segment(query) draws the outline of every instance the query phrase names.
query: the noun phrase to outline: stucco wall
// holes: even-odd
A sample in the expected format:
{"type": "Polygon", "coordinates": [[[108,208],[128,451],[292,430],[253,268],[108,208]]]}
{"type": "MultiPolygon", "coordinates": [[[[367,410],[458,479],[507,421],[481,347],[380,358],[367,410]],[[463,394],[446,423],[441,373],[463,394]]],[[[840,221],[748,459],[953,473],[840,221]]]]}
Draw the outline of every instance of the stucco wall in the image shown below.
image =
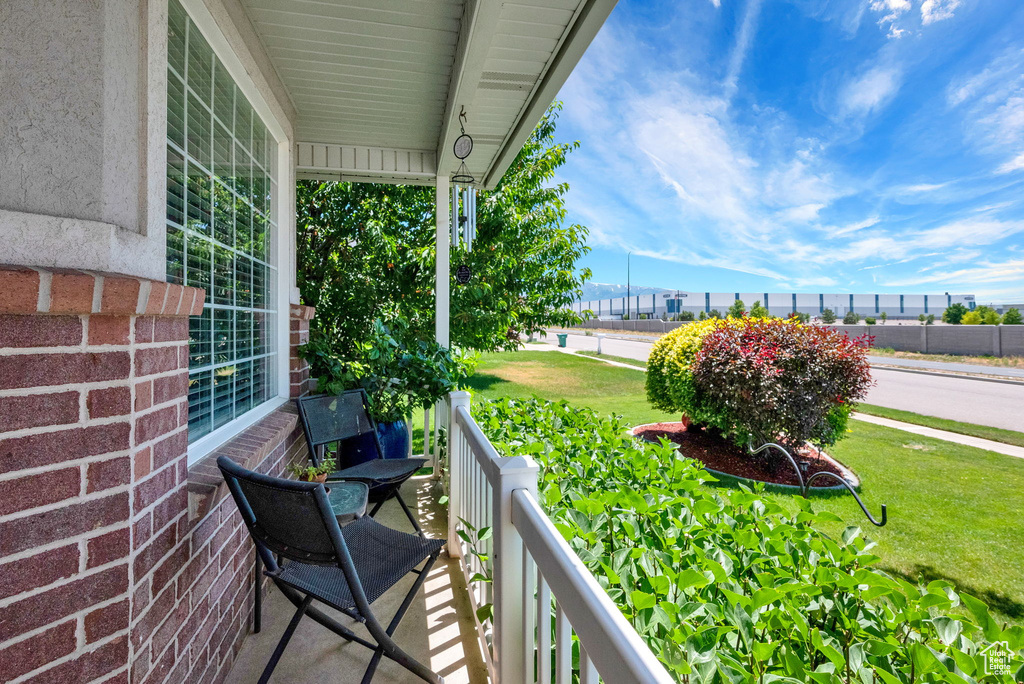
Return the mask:
{"type": "MultiPolygon", "coordinates": [[[[167,0],[5,0],[0,3],[0,264],[88,269],[162,280],[165,276],[167,0]]],[[[207,29],[215,27],[214,47],[224,54],[226,65],[288,153],[280,175],[282,206],[293,206],[294,107],[237,0],[185,0],[207,29]]],[[[294,231],[293,212],[281,213],[278,220],[281,231],[294,231]]]]}

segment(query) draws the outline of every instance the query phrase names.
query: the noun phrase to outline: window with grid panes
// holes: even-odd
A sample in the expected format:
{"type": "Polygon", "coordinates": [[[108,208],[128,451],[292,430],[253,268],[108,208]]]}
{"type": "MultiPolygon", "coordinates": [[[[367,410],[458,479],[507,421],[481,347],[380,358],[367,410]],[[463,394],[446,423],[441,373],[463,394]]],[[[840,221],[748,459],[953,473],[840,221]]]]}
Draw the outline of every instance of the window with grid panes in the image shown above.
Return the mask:
{"type": "Polygon", "coordinates": [[[207,290],[203,314],[190,318],[189,441],[196,441],[277,395],[274,379],[276,308],[273,294],[277,271],[270,251],[277,228],[274,220],[277,195],[275,141],[178,0],[169,1],[167,178],[167,281],[207,290]]]}

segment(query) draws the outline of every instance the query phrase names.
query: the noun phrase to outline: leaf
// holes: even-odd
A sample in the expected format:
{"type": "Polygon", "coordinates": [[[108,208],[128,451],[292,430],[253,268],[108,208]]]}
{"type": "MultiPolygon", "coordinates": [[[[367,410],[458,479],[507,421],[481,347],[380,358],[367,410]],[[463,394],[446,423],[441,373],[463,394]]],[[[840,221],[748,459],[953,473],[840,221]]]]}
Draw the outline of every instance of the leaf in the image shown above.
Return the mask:
{"type": "Polygon", "coordinates": [[[636,610],[641,610],[654,607],[657,602],[656,596],[640,591],[636,590],[630,593],[630,600],[636,610]]]}
{"type": "Polygon", "coordinates": [[[979,627],[981,628],[986,639],[993,642],[998,640],[1001,633],[999,626],[991,616],[986,605],[978,599],[966,593],[961,593],[960,597],[962,601],[967,607],[974,617],[979,627]]]}
{"type": "Polygon", "coordinates": [[[953,644],[957,639],[962,631],[962,623],[956,620],[946,616],[941,616],[930,619],[942,643],[948,646],[953,644]]]}
{"type": "Polygon", "coordinates": [[[704,574],[691,568],[687,568],[680,572],[675,581],[676,586],[683,590],[693,587],[703,587],[711,583],[704,574]]]}

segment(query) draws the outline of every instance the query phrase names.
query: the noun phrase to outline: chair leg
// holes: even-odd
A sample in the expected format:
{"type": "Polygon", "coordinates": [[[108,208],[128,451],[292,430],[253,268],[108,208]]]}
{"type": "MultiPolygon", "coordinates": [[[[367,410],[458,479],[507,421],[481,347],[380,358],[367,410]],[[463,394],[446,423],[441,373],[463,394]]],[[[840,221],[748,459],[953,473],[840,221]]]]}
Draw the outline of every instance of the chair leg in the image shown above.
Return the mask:
{"type": "Polygon", "coordinates": [[[404,651],[393,641],[392,635],[408,610],[436,560],[437,554],[429,558],[386,630],[382,630],[380,624],[373,615],[367,616],[366,625],[371,634],[380,645],[376,650],[362,680],[362,684],[369,684],[374,674],[382,655],[398,663],[424,680],[433,684],[443,684],[444,679],[404,651]]]}
{"type": "Polygon", "coordinates": [[[417,522],[413,514],[398,491],[396,489],[395,496],[401,507],[410,521],[417,534],[422,538],[426,538],[424,534],[417,522]]]}
{"type": "Polygon", "coordinates": [[[309,606],[312,600],[312,595],[307,595],[303,600],[285,631],[264,671],[259,680],[259,684],[267,684],[283,653],[294,632],[309,606]]]}

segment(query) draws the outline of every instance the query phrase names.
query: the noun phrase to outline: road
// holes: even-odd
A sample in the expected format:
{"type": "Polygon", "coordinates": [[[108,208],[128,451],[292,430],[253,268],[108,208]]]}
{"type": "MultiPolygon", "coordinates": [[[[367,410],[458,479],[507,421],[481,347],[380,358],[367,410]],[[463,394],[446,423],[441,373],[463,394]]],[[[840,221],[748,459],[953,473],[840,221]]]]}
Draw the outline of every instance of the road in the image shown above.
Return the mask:
{"type": "MultiPolygon", "coordinates": [[[[875,384],[864,401],[866,403],[964,422],[1024,432],[1024,383],[993,382],[964,376],[915,373],[873,367],[872,372],[875,384]]],[[[637,360],[647,360],[652,343],[642,341],[605,338],[602,342],[602,353],[637,360]]],[[[570,334],[567,343],[570,348],[595,351],[597,347],[597,338],[593,336],[570,334]]],[[[557,345],[557,339],[553,333],[542,341],[557,345]]]]}

